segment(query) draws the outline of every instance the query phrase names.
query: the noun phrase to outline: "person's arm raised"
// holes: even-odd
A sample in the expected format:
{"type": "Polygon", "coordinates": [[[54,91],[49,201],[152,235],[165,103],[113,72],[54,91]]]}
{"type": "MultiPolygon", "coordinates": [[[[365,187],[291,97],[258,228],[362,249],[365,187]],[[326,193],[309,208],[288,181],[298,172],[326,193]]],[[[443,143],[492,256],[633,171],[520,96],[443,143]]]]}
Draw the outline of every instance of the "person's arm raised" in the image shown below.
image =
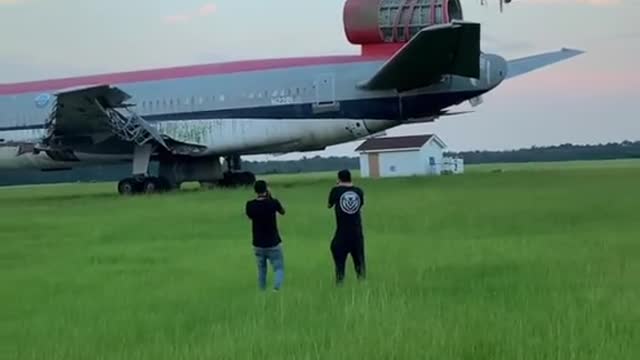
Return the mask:
{"type": "Polygon", "coordinates": [[[276,211],[282,215],[285,215],[285,211],[286,212],[284,208],[279,200],[275,199],[274,201],[276,202],[276,211]]]}
{"type": "Polygon", "coordinates": [[[333,207],[335,204],[335,198],[334,194],[335,192],[335,188],[332,188],[329,194],[328,201],[328,207],[329,209],[333,207]]]}

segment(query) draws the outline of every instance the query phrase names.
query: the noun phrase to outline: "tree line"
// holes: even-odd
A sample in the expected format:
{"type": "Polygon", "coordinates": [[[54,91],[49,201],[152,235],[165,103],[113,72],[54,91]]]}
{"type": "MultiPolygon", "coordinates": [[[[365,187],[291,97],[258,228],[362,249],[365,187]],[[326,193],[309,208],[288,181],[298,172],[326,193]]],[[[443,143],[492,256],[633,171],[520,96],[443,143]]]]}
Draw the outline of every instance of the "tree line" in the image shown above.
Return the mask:
{"type": "MultiPolygon", "coordinates": [[[[445,155],[460,157],[464,159],[465,164],[536,162],[570,161],[577,160],[602,160],[632,158],[640,158],[640,141],[622,141],[624,142],[592,145],[583,145],[565,144],[543,147],[533,147],[524,149],[497,151],[479,151],[449,152],[445,155]]],[[[44,172],[37,170],[14,170],[0,171],[0,186],[28,184],[83,182],[117,181],[130,175],[131,164],[119,164],[76,168],[68,171],[52,172],[44,172]]],[[[359,157],[321,157],[317,156],[298,160],[278,161],[243,161],[242,166],[244,170],[251,171],[258,175],[334,171],[345,168],[359,170],[359,157]]],[[[156,172],[157,164],[152,164],[151,172],[156,172]]]]}

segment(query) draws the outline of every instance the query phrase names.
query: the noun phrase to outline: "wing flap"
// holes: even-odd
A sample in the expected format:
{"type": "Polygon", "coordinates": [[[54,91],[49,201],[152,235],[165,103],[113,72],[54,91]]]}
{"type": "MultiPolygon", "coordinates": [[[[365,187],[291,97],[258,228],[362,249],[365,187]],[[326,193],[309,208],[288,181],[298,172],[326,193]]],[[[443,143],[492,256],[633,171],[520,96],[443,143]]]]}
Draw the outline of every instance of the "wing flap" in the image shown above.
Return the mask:
{"type": "Polygon", "coordinates": [[[439,82],[443,75],[457,75],[476,78],[480,77],[480,24],[467,22],[454,22],[448,24],[433,26],[424,29],[417,34],[391,57],[371,78],[359,84],[361,88],[369,90],[381,90],[396,89],[400,91],[404,91],[427,86],[439,82]]]}
{"type": "Polygon", "coordinates": [[[585,51],[564,48],[560,50],[525,57],[508,61],[508,72],[505,79],[513,78],[536,70],[573,57],[583,54],[585,51]]]}
{"type": "Polygon", "coordinates": [[[56,98],[56,106],[54,115],[55,129],[56,133],[68,135],[85,134],[108,131],[107,118],[103,110],[96,105],[96,99],[106,106],[115,108],[122,105],[126,100],[131,99],[129,95],[120,89],[106,85],[96,85],[92,86],[66,89],[59,91],[55,94],[56,98]]]}

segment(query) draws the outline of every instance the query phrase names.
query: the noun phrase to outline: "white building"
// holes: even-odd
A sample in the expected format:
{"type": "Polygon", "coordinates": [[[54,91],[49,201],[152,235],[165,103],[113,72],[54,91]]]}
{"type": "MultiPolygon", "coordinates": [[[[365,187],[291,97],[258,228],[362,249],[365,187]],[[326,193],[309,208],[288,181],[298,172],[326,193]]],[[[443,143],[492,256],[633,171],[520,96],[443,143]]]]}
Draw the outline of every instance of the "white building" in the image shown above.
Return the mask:
{"type": "Polygon", "coordinates": [[[372,138],[365,141],[355,150],[360,153],[360,171],[362,177],[381,177],[427,175],[440,175],[443,170],[450,170],[444,168],[443,153],[447,145],[435,135],[431,134],[420,135],[372,138]]]}

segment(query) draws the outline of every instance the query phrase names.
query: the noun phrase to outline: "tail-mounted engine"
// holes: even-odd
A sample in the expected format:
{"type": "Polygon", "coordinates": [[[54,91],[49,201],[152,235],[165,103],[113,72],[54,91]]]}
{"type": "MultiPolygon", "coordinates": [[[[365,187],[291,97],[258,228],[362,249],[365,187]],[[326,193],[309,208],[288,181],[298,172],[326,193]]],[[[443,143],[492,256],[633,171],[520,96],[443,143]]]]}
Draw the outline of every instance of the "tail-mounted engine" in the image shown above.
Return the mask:
{"type": "Polygon", "coordinates": [[[346,36],[349,42],[355,45],[361,45],[363,55],[373,55],[377,53],[392,53],[400,47],[422,29],[433,25],[449,23],[454,20],[463,20],[462,8],[459,0],[346,0],[343,11],[343,23],[346,36]]]}

